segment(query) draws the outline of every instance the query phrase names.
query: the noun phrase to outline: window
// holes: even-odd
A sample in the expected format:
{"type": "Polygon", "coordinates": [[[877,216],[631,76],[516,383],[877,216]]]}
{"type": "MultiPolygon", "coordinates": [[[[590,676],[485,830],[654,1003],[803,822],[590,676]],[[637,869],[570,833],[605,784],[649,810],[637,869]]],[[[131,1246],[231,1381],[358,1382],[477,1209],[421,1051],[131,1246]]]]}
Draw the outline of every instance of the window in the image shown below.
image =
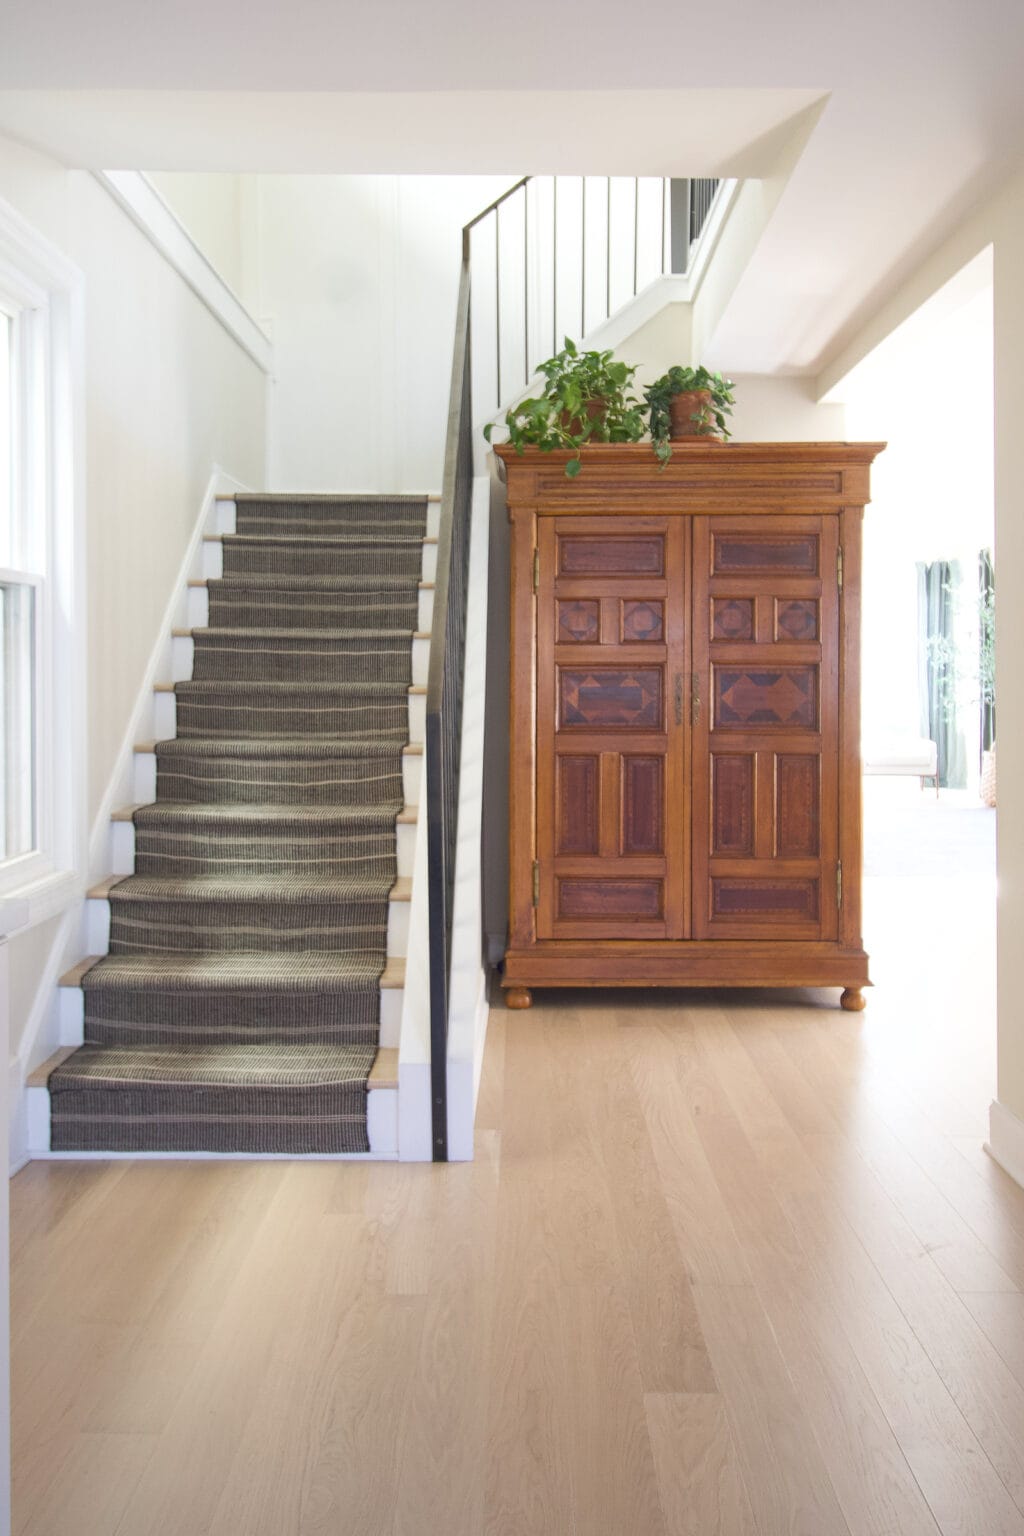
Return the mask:
{"type": "Polygon", "coordinates": [[[0,201],[0,896],[28,900],[30,922],[58,910],[77,892],[83,867],[82,826],[81,602],[78,521],[81,499],[74,452],[76,394],[72,364],[80,285],[78,272],[11,209],[0,201]]]}

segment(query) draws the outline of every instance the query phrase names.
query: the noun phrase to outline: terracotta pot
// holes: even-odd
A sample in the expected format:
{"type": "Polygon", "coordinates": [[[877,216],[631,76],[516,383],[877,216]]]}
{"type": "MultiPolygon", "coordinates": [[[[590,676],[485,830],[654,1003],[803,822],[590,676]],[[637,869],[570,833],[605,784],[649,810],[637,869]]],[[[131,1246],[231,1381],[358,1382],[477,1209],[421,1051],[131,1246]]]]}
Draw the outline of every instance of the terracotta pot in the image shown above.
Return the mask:
{"type": "MultiPolygon", "coordinates": [[[[593,421],[607,414],[608,404],[604,398],[596,398],[585,402],[585,412],[587,421],[593,421]]],[[[572,436],[578,436],[583,429],[583,422],[579,416],[570,417],[568,411],[563,411],[560,416],[559,423],[563,431],[572,436]]]]}
{"type": "Polygon", "coordinates": [[[722,442],[712,415],[711,391],[706,390],[683,391],[670,399],[670,438],[674,441],[689,439],[722,442]],[[702,418],[706,425],[700,420],[693,420],[694,415],[702,418]]]}

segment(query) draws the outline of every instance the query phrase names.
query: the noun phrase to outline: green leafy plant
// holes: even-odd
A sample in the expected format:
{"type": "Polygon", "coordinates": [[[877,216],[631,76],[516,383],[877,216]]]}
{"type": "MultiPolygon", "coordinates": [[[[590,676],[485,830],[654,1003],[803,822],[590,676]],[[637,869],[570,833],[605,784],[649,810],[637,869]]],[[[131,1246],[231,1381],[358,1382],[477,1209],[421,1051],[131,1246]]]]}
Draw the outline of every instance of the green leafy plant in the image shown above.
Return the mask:
{"type": "MultiPolygon", "coordinates": [[[[579,351],[570,338],[566,337],[563,350],[539,365],[538,370],[545,380],[544,393],[521,401],[507,412],[505,420],[509,441],[520,455],[527,445],[546,451],[570,450],[572,455],[565,465],[565,475],[573,479],[581,471],[580,449],[587,443],[617,443],[638,441],[645,435],[646,425],[640,401],[629,392],[636,367],[613,359],[612,351],[579,351]]],[[[491,441],[494,422],[483,428],[486,441],[491,441]]]]}
{"type": "Polygon", "coordinates": [[[650,432],[655,453],[663,468],[673,454],[670,441],[671,423],[671,400],[679,394],[701,391],[707,394],[707,404],[691,416],[697,430],[695,435],[712,435],[719,432],[726,441],[730,435],[724,417],[731,413],[734,402],[732,381],[701,366],[695,367],[674,366],[644,391],[648,414],[650,432]]]}

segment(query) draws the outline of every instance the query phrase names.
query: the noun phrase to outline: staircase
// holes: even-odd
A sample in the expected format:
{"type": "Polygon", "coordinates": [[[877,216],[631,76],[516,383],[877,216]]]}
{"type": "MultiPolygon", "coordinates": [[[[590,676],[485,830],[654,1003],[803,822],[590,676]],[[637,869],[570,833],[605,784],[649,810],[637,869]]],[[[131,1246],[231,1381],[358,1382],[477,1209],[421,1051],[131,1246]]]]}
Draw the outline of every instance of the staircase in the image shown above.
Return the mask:
{"type": "Polygon", "coordinates": [[[42,1068],[34,1087],[49,1090],[49,1149],[52,1153],[335,1155],[397,1153],[397,1056],[420,762],[430,591],[428,499],[408,497],[240,496],[221,506],[221,530],[204,541],[204,574],[189,586],[189,629],[174,632],[174,681],[156,690],[157,739],[137,751],[136,804],[114,815],[114,875],[90,892],[87,917],[92,954],[63,979],[63,1015],[83,1043],[42,1068]]]}

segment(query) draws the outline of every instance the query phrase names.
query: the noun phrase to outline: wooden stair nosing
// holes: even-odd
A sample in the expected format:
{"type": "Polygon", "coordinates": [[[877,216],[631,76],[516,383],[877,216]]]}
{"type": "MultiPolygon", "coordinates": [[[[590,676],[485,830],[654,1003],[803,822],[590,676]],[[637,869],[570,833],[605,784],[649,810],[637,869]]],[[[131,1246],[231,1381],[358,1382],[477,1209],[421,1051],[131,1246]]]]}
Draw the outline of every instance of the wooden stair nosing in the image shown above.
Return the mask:
{"type": "MultiPolygon", "coordinates": [[[[146,805],[154,804],[157,802],[137,802],[120,807],[111,812],[111,821],[119,824],[132,822],[136,811],[146,805]]],[[[417,824],[417,806],[403,806],[396,817],[396,823],[402,825],[417,824]]],[[[289,807],[281,806],[282,813],[289,807]]]]}
{"type": "MultiPolygon", "coordinates": [[[[380,988],[387,990],[402,990],[405,984],[406,968],[406,957],[388,957],[380,981],[380,988]]],[[[59,978],[58,987],[68,989],[80,988],[85,974],[105,956],[94,955],[86,957],[59,978]]]]}
{"type": "MultiPolygon", "coordinates": [[[[234,493],[215,493],[214,500],[220,502],[235,503],[239,496],[261,496],[267,500],[303,500],[302,494],[298,493],[294,496],[290,496],[286,493],[264,493],[248,491],[241,491],[234,493]]],[[[442,499],[441,493],[410,492],[400,492],[397,496],[415,499],[423,499],[431,503],[439,503],[442,499]]],[[[385,493],[366,491],[368,492],[349,492],[337,493],[341,496],[352,497],[360,499],[373,499],[385,493]]],[[[332,499],[330,493],[323,493],[324,499],[332,499]]]]}
{"type": "MultiPolygon", "coordinates": [[[[379,1048],[367,1082],[367,1090],[392,1090],[398,1088],[399,1048],[379,1048]]],[[[78,1050],[77,1046],[61,1047],[29,1073],[26,1079],[26,1086],[30,1088],[46,1088],[51,1073],[78,1050]]]]}
{"type": "MultiPolygon", "coordinates": [[[[210,581],[217,578],[194,578],[187,581],[187,587],[194,589],[205,589],[209,587],[210,581]]],[[[420,581],[418,584],[418,590],[435,590],[435,582],[429,581],[420,581]]]]}
{"type": "MultiPolygon", "coordinates": [[[[161,694],[174,694],[177,685],[173,682],[158,682],[153,685],[153,692],[161,694]]],[[[407,693],[411,696],[426,695],[428,686],[412,684],[407,687],[407,693]]],[[[220,686],[217,682],[211,680],[211,686],[220,686]]]]}
{"type": "MultiPolygon", "coordinates": [[[[222,543],[225,537],[230,537],[233,535],[215,534],[204,533],[201,540],[205,543],[210,542],[222,543]]],[[[422,538],[422,543],[428,545],[438,545],[438,536],[426,535],[422,538]]]]}
{"type": "MultiPolygon", "coordinates": [[[[133,748],[134,754],[139,755],[153,754],[157,743],[155,739],[136,743],[133,748]]],[[[402,748],[403,754],[412,755],[423,755],[423,743],[406,743],[402,748]]]]}

